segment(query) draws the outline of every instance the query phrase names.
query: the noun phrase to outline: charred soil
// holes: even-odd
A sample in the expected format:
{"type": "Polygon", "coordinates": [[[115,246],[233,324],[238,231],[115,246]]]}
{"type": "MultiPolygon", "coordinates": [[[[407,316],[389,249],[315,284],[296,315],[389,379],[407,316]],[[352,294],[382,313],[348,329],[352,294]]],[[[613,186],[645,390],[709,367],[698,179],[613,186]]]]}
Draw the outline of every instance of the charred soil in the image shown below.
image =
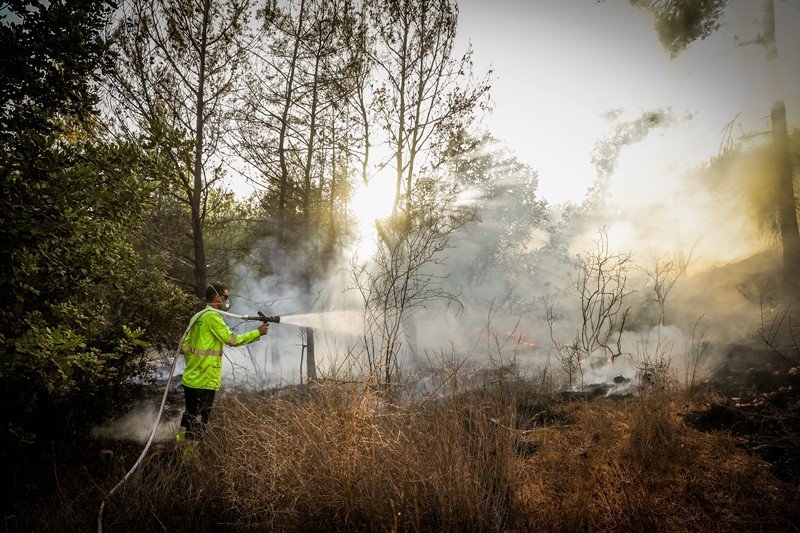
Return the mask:
{"type": "Polygon", "coordinates": [[[800,480],[800,368],[770,350],[753,350],[745,346],[736,346],[731,351],[727,359],[712,375],[709,387],[717,393],[716,398],[705,406],[686,413],[684,419],[688,425],[704,432],[723,432],[732,436],[738,447],[750,454],[760,457],[769,463],[771,471],[776,478],[797,485],[800,480]]]}

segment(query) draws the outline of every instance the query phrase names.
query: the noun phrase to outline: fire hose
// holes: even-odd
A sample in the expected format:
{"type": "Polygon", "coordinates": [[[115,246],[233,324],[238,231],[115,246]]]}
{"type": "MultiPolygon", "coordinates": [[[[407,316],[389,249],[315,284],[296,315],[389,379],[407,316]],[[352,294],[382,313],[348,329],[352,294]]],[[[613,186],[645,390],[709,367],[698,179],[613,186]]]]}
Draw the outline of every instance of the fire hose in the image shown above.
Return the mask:
{"type": "Polygon", "coordinates": [[[183,343],[191,328],[199,317],[205,313],[211,311],[217,312],[221,315],[237,319],[248,321],[260,321],[264,323],[280,323],[280,316],[268,316],[259,311],[257,316],[252,316],[238,315],[216,309],[205,308],[190,318],[189,324],[181,337],[174,355],[158,413],[152,427],[149,438],[142,452],[132,467],[126,474],[108,493],[101,503],[98,515],[97,523],[98,533],[102,533],[102,524],[103,514],[106,502],[129,478],[137,469],[151,446],[155,436],[163,413],[171,382],[173,378],[178,359],[183,343]]]}

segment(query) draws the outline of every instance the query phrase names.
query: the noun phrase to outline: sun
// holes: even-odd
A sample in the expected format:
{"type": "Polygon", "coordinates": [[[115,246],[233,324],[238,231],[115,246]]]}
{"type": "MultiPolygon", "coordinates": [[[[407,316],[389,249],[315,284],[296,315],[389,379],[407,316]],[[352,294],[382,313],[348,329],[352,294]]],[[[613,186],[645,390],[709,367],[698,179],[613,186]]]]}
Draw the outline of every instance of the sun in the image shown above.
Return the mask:
{"type": "Polygon", "coordinates": [[[378,173],[367,185],[362,181],[358,182],[351,198],[350,213],[357,223],[358,227],[357,247],[360,253],[370,255],[375,251],[376,241],[376,234],[375,221],[386,218],[391,214],[394,190],[390,175],[378,173]]]}

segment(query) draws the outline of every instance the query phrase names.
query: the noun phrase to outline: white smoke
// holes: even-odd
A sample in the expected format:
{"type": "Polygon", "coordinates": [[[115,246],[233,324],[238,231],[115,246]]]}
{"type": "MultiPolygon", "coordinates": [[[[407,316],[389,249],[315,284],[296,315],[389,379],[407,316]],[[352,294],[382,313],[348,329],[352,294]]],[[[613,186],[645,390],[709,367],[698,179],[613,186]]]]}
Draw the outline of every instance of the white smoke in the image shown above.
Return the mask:
{"type": "MultiPolygon", "coordinates": [[[[149,437],[158,412],[158,406],[151,402],[147,402],[134,407],[130,412],[120,417],[109,420],[91,430],[91,435],[95,438],[132,441],[141,444],[145,444],[149,437]]],[[[154,441],[157,442],[173,440],[179,429],[181,414],[171,409],[162,419],[157,430],[154,441]]]]}
{"type": "MultiPolygon", "coordinates": [[[[630,319],[620,340],[622,355],[612,364],[584,363],[583,382],[619,385],[619,376],[633,384],[647,359],[656,355],[670,360],[671,371],[679,378],[687,372],[686,356],[693,344],[693,329],[699,318],[719,346],[745,340],[753,331],[753,305],[740,296],[740,283],[752,273],[747,267],[705,280],[700,269],[715,265],[713,258],[727,259],[752,253],[755,247],[749,236],[736,247],[726,246],[727,256],[711,244],[722,234],[745,234],[736,224],[724,225],[723,220],[742,221],[745,215],[701,187],[691,197],[684,171],[675,170],[678,185],[665,189],[674,199],[670,205],[655,198],[620,206],[607,196],[622,155],[692,117],[661,108],[624,120],[621,109],[608,115],[614,122],[608,135],[599,141],[592,157],[596,167],[596,184],[582,204],[549,205],[536,196],[537,173],[494,144],[485,148],[494,157],[490,175],[468,177],[457,202],[478,207],[480,220],[454,235],[442,265],[432,265],[429,272],[443,279],[443,287],[459,296],[459,305],[432,301],[412,311],[413,330],[402,342],[406,353],[402,358],[408,365],[420,365],[442,353],[454,353],[480,364],[514,364],[538,369],[545,363],[557,368],[554,342],[570,343],[581,326],[580,298],[573,284],[576,255],[592,248],[599,228],[608,227],[609,253],[632,253],[625,306],[630,308],[630,319]],[[660,326],[654,319],[652,288],[640,271],[648,256],[666,253],[688,256],[696,246],[694,266],[681,277],[666,303],[668,322],[660,326]],[[715,233],[703,241],[696,237],[698,228],[711,228],[715,233]],[[558,315],[551,328],[545,317],[550,308],[558,315]],[[418,350],[409,353],[412,342],[418,350]]],[[[267,339],[243,348],[227,349],[225,376],[239,384],[293,382],[301,377],[302,330],[290,325],[289,314],[313,315],[318,322],[298,324],[315,328],[316,362],[323,371],[346,357],[356,357],[362,352],[359,315],[363,310],[359,296],[352,288],[351,268],[370,259],[357,256],[358,245],[347,247],[336,265],[311,288],[304,288],[291,265],[284,266],[280,284],[275,277],[260,277],[242,265],[235,266],[231,289],[234,313],[287,315],[285,323],[272,325],[267,339]]],[[[466,163],[480,159],[481,151],[464,155],[466,163]]],[[[257,326],[253,324],[230,324],[242,332],[257,326]]],[[[716,347],[705,354],[707,358],[725,348],[716,347]]]]}

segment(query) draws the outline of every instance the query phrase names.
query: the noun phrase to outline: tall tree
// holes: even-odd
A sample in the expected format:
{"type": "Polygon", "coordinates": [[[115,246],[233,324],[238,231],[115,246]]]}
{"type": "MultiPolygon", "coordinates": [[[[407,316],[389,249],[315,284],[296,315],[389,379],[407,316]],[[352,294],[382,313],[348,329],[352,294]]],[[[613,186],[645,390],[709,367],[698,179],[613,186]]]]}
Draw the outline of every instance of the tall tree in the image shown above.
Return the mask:
{"type": "MultiPolygon", "coordinates": [[[[231,146],[246,164],[246,172],[251,181],[261,188],[260,198],[264,223],[260,233],[267,246],[261,246],[258,268],[262,275],[271,275],[277,292],[287,285],[300,288],[303,300],[297,304],[310,309],[315,301],[309,289],[319,273],[327,268],[342,234],[334,229],[344,225],[334,217],[342,217],[346,210],[339,208],[347,190],[347,162],[342,160],[341,134],[348,119],[348,111],[340,102],[346,101],[352,89],[351,74],[355,41],[351,36],[355,22],[351,0],[291,0],[260,12],[262,26],[253,50],[252,66],[243,76],[244,87],[235,114],[237,126],[231,146]]],[[[278,344],[273,343],[272,363],[279,359],[278,344]]]]}
{"type": "Polygon", "coordinates": [[[262,201],[268,227],[265,232],[273,241],[269,262],[273,273],[280,278],[284,261],[283,252],[287,242],[293,239],[294,215],[299,185],[297,171],[299,161],[296,137],[301,120],[297,112],[302,86],[301,74],[302,45],[306,37],[309,0],[299,0],[283,6],[273,6],[260,12],[261,26],[253,53],[252,66],[242,76],[244,87],[235,117],[237,128],[232,140],[233,149],[247,164],[251,181],[263,188],[262,201]]]}
{"type": "Polygon", "coordinates": [[[350,155],[360,163],[360,173],[361,179],[365,185],[369,182],[369,174],[371,139],[371,122],[370,111],[373,93],[374,64],[371,58],[374,57],[374,37],[368,27],[368,16],[365,9],[362,5],[362,10],[358,13],[356,22],[348,34],[350,47],[353,51],[353,60],[350,78],[352,85],[352,90],[343,92],[348,97],[344,99],[353,121],[353,127],[348,127],[349,133],[348,137],[355,142],[343,145],[350,155]]]}
{"type": "MultiPolygon", "coordinates": [[[[783,267],[785,282],[795,287],[800,286],[800,233],[797,220],[797,202],[793,184],[793,164],[789,147],[785,105],[781,95],[780,78],[777,74],[777,50],[775,34],[775,15],[774,0],[763,0],[764,10],[762,32],[752,43],[764,45],[768,66],[772,74],[773,91],[775,96],[771,109],[772,138],[775,155],[775,203],[778,213],[781,240],[783,247],[783,267]]],[[[696,40],[705,38],[720,27],[720,17],[731,0],[630,0],[631,4],[649,9],[656,16],[656,27],[660,40],[674,58],[696,40]]]]}
{"type": "Polygon", "coordinates": [[[778,72],[774,0],[764,0],[763,41],[772,78],[773,90],[775,97],[771,110],[772,135],[775,155],[775,189],[781,238],[783,245],[784,275],[787,281],[796,287],[800,287],[800,232],[797,219],[797,200],[793,186],[793,160],[791,155],[788,134],[785,103],[782,98],[782,89],[778,72]]]}
{"type": "Polygon", "coordinates": [[[109,63],[108,42],[100,36],[116,2],[105,0],[46,1],[4,0],[0,3],[0,81],[0,136],[18,136],[23,130],[46,134],[60,127],[58,116],[67,117],[80,121],[91,121],[98,97],[93,88],[101,79],[102,71],[109,63]],[[89,40],[89,35],[98,37],[89,40]]]}
{"type": "Polygon", "coordinates": [[[224,175],[222,164],[218,156],[223,138],[228,132],[231,110],[229,106],[237,86],[237,79],[245,61],[246,33],[249,16],[249,3],[244,0],[133,0],[116,30],[120,59],[112,82],[120,97],[118,101],[124,117],[132,119],[133,125],[154,134],[156,141],[167,144],[165,152],[172,160],[174,193],[177,200],[187,206],[191,220],[193,283],[194,292],[201,297],[207,284],[207,254],[204,235],[204,225],[211,191],[224,175]]]}
{"type": "MultiPolygon", "coordinates": [[[[303,37],[304,19],[306,15],[306,0],[300,0],[296,25],[297,29],[293,36],[291,57],[288,62],[289,70],[285,85],[285,93],[281,110],[279,125],[278,148],[278,157],[280,165],[278,200],[278,212],[276,250],[276,264],[278,276],[280,277],[280,267],[286,220],[287,204],[287,197],[290,185],[288,158],[288,140],[290,121],[290,111],[295,100],[297,66],[301,42],[303,37]]],[[[292,20],[290,16],[288,20],[291,25],[292,20]]]]}
{"type": "Polygon", "coordinates": [[[446,142],[447,133],[456,129],[469,119],[488,87],[486,80],[476,83],[469,79],[471,51],[458,58],[452,56],[457,27],[458,6],[450,0],[376,0],[368,5],[375,32],[375,50],[373,59],[378,66],[380,83],[375,106],[380,123],[388,135],[389,144],[393,157],[396,176],[393,209],[395,214],[404,198],[406,211],[411,212],[411,193],[417,173],[431,150],[431,141],[439,136],[446,142]]]}
{"type": "MultiPolygon", "coordinates": [[[[327,184],[330,201],[335,201],[335,152],[337,121],[343,117],[337,112],[340,99],[346,99],[352,90],[352,82],[346,78],[351,75],[354,51],[349,36],[354,26],[353,9],[349,0],[325,1],[310,3],[309,29],[303,47],[304,60],[302,64],[305,97],[298,102],[304,126],[301,130],[304,134],[298,139],[306,154],[302,162],[301,201],[303,241],[314,250],[313,255],[306,263],[303,274],[306,286],[310,289],[311,279],[319,269],[321,247],[320,232],[320,222],[326,211],[322,198],[327,184]]],[[[327,222],[332,227],[333,219],[327,222]]]]}
{"type": "Polygon", "coordinates": [[[336,148],[342,142],[337,132],[344,129],[348,110],[339,102],[347,101],[352,91],[353,40],[350,35],[355,22],[349,0],[295,0],[267,14],[252,68],[244,76],[246,86],[236,117],[239,126],[235,138],[235,148],[251,169],[253,181],[264,188],[263,198],[269,227],[268,233],[274,240],[270,261],[274,274],[281,278],[287,264],[292,264],[292,271],[304,279],[299,281],[307,285],[320,265],[320,223],[341,195],[341,157],[336,148]]]}

